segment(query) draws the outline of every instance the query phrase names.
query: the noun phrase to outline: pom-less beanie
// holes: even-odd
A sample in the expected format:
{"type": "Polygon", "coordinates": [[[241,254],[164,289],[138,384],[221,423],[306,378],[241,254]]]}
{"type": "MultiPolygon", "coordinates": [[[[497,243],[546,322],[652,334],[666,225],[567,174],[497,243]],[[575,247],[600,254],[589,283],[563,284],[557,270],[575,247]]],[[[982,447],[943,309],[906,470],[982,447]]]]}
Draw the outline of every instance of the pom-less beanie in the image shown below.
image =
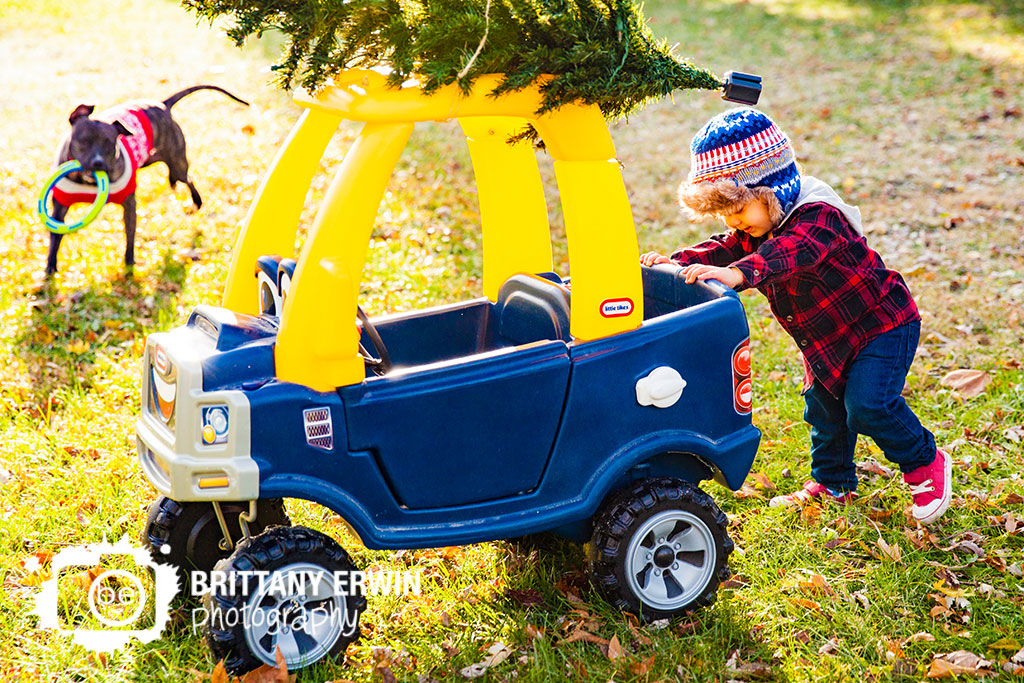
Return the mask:
{"type": "Polygon", "coordinates": [[[691,171],[679,189],[679,201],[696,219],[738,212],[752,198],[764,198],[773,222],[778,222],[794,203],[800,193],[801,181],[790,140],[767,115],[753,108],[736,108],[715,116],[700,129],[691,142],[691,171]]]}

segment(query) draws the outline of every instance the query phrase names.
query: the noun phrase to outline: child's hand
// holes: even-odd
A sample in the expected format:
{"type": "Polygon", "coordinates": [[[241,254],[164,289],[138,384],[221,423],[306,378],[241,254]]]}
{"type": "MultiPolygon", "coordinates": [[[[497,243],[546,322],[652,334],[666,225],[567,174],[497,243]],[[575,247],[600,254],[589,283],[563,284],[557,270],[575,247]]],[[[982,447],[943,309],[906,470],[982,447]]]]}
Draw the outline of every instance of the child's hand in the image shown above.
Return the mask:
{"type": "Polygon", "coordinates": [[[698,264],[692,264],[685,267],[683,273],[686,279],[686,283],[692,283],[696,280],[716,279],[729,287],[734,289],[743,284],[744,280],[742,273],[738,269],[731,267],[720,267],[698,264]]]}
{"type": "Polygon", "coordinates": [[[672,263],[671,259],[657,252],[652,251],[644,254],[640,257],[640,261],[641,265],[648,266],[664,263],[672,263]]]}

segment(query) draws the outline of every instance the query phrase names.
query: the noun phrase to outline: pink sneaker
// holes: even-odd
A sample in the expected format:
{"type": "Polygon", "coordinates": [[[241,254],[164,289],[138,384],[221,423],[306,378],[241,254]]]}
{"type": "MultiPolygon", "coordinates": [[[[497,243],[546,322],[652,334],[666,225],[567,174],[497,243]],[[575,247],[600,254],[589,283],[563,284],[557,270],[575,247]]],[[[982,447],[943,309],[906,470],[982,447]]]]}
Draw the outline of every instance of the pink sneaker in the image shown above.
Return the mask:
{"type": "Polygon", "coordinates": [[[814,480],[805,481],[803,488],[795,492],[774,497],[770,502],[770,507],[801,507],[814,500],[825,500],[845,505],[853,501],[857,494],[853,492],[849,492],[839,495],[814,480]]]}
{"type": "Polygon", "coordinates": [[[913,517],[926,526],[938,519],[948,508],[952,495],[952,462],[950,457],[940,449],[937,449],[935,458],[930,465],[923,466],[903,475],[904,481],[909,485],[913,500],[913,517]]]}

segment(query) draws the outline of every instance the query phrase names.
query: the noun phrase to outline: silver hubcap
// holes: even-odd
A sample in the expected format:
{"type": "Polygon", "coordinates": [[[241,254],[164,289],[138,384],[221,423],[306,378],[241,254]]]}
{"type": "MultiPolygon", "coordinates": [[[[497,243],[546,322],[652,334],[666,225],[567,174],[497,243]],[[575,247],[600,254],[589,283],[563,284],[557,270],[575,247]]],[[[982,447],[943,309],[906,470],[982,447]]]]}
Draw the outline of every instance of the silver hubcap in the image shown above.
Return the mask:
{"type": "Polygon", "coordinates": [[[343,593],[335,594],[333,574],[319,565],[308,563],[294,563],[272,572],[266,576],[246,604],[245,626],[244,630],[246,642],[253,654],[269,665],[276,666],[276,652],[279,647],[289,669],[297,669],[313,663],[327,655],[341,636],[351,626],[346,623],[346,597],[343,593]]]}
{"type": "Polygon", "coordinates": [[[661,611],[672,611],[686,606],[701,594],[713,577],[717,556],[714,536],[704,521],[690,512],[679,510],[668,510],[655,515],[645,522],[632,537],[627,550],[625,570],[629,588],[645,605],[661,611]]]}

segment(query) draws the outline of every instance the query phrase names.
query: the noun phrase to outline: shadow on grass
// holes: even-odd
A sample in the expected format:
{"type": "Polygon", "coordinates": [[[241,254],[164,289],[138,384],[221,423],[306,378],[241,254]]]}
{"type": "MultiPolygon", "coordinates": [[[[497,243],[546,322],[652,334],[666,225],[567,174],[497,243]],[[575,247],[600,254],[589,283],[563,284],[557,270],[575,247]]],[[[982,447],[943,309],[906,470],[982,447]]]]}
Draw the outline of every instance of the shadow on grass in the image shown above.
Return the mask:
{"type": "MultiPolygon", "coordinates": [[[[509,589],[489,607],[506,619],[521,626],[529,640],[518,647],[533,647],[531,670],[524,680],[551,680],[566,676],[574,680],[657,680],[661,678],[717,682],[732,654],[738,651],[742,660],[762,662],[772,660],[770,648],[755,638],[755,630],[744,615],[735,612],[722,592],[717,605],[692,612],[671,620],[645,624],[607,603],[590,582],[584,547],[550,534],[539,534],[507,542],[510,552],[505,561],[509,589]],[[621,646],[621,657],[602,641],[610,641],[614,636],[621,646]]],[[[782,681],[778,672],[773,672],[772,680],[782,681]]]]}
{"type": "Polygon", "coordinates": [[[14,335],[14,353],[25,363],[27,376],[31,379],[33,398],[42,403],[72,386],[88,387],[94,373],[92,367],[99,356],[129,352],[161,321],[175,318],[187,274],[187,266],[176,260],[167,251],[159,268],[140,280],[130,270],[111,280],[92,280],[85,286],[71,291],[63,290],[58,279],[46,281],[28,295],[32,300],[14,335]]]}

